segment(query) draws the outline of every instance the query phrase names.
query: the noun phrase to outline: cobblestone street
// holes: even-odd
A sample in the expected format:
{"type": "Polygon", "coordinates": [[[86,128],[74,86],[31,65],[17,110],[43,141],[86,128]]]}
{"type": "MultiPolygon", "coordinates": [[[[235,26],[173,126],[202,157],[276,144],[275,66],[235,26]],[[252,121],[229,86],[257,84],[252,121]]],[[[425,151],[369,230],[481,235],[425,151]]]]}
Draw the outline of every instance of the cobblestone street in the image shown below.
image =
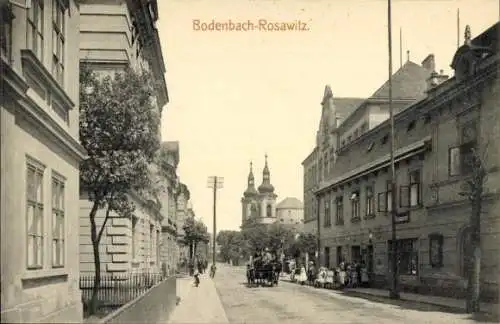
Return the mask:
{"type": "Polygon", "coordinates": [[[244,268],[238,267],[220,266],[215,280],[217,291],[230,323],[371,323],[481,323],[470,319],[468,314],[459,314],[447,313],[434,306],[403,302],[398,306],[371,301],[361,298],[346,296],[340,292],[301,286],[281,281],[278,287],[269,287],[247,288],[244,268]]]}

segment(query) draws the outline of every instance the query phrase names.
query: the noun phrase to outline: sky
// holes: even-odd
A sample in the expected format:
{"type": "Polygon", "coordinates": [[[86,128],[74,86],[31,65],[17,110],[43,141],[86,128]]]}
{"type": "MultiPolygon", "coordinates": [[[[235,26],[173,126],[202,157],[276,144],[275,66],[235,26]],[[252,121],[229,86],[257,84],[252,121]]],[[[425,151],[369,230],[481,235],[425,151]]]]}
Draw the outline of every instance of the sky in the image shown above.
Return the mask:
{"type": "MultiPolygon", "coordinates": [[[[207,177],[215,175],[224,178],[223,188],[217,191],[217,231],[228,229],[237,230],[241,224],[241,198],[246,186],[250,160],[253,161],[256,186],[262,182],[262,170],[266,153],[278,202],[287,197],[296,197],[303,201],[303,171],[301,163],[313,149],[321,112],[321,102],[325,85],[330,85],[336,97],[368,97],[388,79],[387,1],[377,0],[160,0],[158,26],[166,68],[166,80],[170,98],[162,117],[162,141],[179,141],[180,148],[179,177],[189,188],[194,212],[212,231],[213,219],[213,192],[207,185],[207,177]],[[225,31],[195,30],[193,22],[251,22],[258,26],[261,19],[277,23],[299,22],[306,30],[270,31],[256,28],[252,31],[225,31]]],[[[470,24],[473,38],[499,20],[500,0],[463,0],[402,1],[392,0],[393,60],[394,73],[400,66],[400,47],[404,64],[408,49],[411,62],[420,63],[430,52],[436,56],[436,69],[452,75],[450,64],[457,45],[457,8],[460,12],[459,37],[462,45],[465,25],[470,24]]]]}

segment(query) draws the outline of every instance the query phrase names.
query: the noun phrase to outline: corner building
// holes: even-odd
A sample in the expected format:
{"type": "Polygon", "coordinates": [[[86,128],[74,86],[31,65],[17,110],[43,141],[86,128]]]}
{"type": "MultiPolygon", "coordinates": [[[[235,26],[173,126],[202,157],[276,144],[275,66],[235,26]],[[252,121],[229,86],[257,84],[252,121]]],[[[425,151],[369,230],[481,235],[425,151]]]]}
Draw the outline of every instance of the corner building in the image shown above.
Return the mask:
{"type": "Polygon", "coordinates": [[[78,244],[79,224],[78,214],[79,184],[79,164],[86,154],[79,142],[79,88],[78,84],[79,68],[78,56],[79,36],[79,6],[77,1],[34,0],[30,1],[16,1],[17,5],[2,0],[0,6],[2,38],[0,44],[0,119],[1,239],[1,323],[63,322],[82,322],[81,296],[78,279],[79,275],[78,244]]]}
{"type": "MultiPolygon", "coordinates": [[[[483,297],[498,299],[499,234],[500,224],[498,194],[500,176],[498,172],[499,124],[498,37],[500,24],[497,23],[472,40],[467,27],[465,42],[456,52],[451,65],[454,70],[454,77],[449,78],[434,71],[432,60],[426,59],[423,65],[432,68],[427,78],[423,97],[401,108],[395,96],[395,108],[396,214],[397,246],[399,261],[399,277],[403,288],[458,297],[464,297],[471,257],[470,234],[471,203],[460,194],[471,175],[471,170],[467,163],[473,148],[489,152],[484,160],[489,173],[482,202],[481,229],[481,246],[482,252],[481,277],[483,297]]],[[[391,277],[391,207],[389,151],[390,145],[390,125],[387,119],[351,141],[347,140],[352,132],[352,125],[360,124],[363,115],[356,110],[338,129],[337,148],[331,174],[321,181],[315,193],[319,206],[321,263],[332,267],[343,261],[364,261],[367,266],[373,286],[386,286],[391,277]]],[[[396,82],[395,95],[408,86],[398,87],[396,82]]]]}

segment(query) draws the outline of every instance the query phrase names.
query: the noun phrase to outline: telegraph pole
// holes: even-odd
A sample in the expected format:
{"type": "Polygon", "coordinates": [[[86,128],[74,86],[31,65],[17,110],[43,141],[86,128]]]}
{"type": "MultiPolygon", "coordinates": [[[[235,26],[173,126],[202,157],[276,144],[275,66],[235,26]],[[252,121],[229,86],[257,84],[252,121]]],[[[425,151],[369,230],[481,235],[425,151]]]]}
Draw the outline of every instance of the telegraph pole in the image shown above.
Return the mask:
{"type": "Polygon", "coordinates": [[[392,277],[392,282],[390,296],[393,299],[399,299],[398,279],[398,264],[396,236],[396,210],[397,206],[396,201],[396,184],[395,161],[394,153],[395,149],[394,115],[393,109],[392,86],[392,23],[391,0],[388,0],[388,45],[389,67],[388,71],[389,77],[388,81],[389,89],[389,108],[390,116],[391,138],[390,158],[391,172],[391,212],[390,210],[391,219],[392,245],[391,243],[392,277]]]}
{"type": "Polygon", "coordinates": [[[217,189],[219,189],[223,188],[223,177],[213,176],[212,176],[208,178],[208,187],[213,189],[213,232],[212,253],[212,260],[214,267],[216,263],[216,209],[217,193],[217,189]]]}

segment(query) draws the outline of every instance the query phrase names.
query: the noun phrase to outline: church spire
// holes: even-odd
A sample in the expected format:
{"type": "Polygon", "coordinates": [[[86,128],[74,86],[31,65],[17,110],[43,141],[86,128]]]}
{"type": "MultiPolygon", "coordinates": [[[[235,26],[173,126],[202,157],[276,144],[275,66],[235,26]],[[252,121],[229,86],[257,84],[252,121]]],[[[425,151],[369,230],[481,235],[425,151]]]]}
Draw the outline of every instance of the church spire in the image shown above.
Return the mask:
{"type": "Polygon", "coordinates": [[[265,193],[269,192],[270,193],[274,192],[274,188],[270,182],[270,171],[268,165],[267,156],[268,158],[267,152],[265,155],[265,165],[263,171],[263,181],[261,185],[260,185],[258,189],[260,193],[265,193]]]}
{"type": "Polygon", "coordinates": [[[247,184],[247,188],[245,192],[244,193],[245,196],[251,196],[257,194],[257,192],[255,188],[254,178],[253,171],[253,164],[251,160],[250,162],[250,170],[248,175],[247,184]]]}

